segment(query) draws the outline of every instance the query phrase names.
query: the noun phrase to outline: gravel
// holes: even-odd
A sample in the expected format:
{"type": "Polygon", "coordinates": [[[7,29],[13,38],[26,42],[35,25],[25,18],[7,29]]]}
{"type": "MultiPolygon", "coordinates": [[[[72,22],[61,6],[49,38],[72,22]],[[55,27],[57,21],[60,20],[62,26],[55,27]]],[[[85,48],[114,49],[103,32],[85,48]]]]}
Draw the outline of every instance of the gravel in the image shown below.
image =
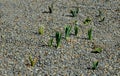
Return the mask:
{"type": "Polygon", "coordinates": [[[118,0],[0,0],[0,76],[120,76],[120,22],[120,1],[118,0]],[[73,25],[74,20],[78,20],[79,32],[77,37],[74,36],[74,31],[73,29],[70,38],[67,42],[64,38],[64,29],[65,25],[73,25]],[[53,43],[54,47],[49,47],[47,44],[50,38],[54,38],[55,32],[59,30],[62,34],[62,40],[60,48],[56,48],[55,46],[56,44],[54,39],[53,43]],[[78,17],[71,17],[69,12],[76,7],[79,7],[79,12],[77,16],[78,17]],[[93,27],[93,39],[91,40],[87,40],[87,32],[89,28],[93,27]],[[29,58],[30,54],[33,58],[33,59],[37,58],[37,62],[33,68],[30,64],[29,58]],[[93,47],[101,47],[103,52],[95,54],[90,52],[94,50],[93,47]],[[88,68],[92,67],[92,62],[97,60],[98,61],[99,61],[98,67],[94,70],[88,68]],[[45,27],[45,31],[43,35],[39,35],[38,33],[38,29],[41,25],[45,27]],[[92,18],[91,19],[91,23],[87,25],[83,24],[83,21],[88,17],[92,18]],[[45,13],[45,11],[49,11],[48,8],[53,2],[53,13],[45,13]],[[101,17],[105,17],[104,21],[100,22],[100,17],[98,17],[99,13],[99,9],[102,12],[101,17]]]}

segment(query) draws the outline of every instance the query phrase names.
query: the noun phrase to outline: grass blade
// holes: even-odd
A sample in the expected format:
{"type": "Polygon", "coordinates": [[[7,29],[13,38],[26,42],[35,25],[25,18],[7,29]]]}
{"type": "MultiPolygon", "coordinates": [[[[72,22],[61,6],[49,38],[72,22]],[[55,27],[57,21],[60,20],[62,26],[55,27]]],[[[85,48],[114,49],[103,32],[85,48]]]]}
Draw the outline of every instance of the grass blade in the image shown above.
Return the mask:
{"type": "Polygon", "coordinates": [[[48,45],[48,46],[52,47],[53,42],[53,38],[49,40],[48,45]]]}
{"type": "Polygon", "coordinates": [[[60,32],[56,32],[55,38],[56,36],[56,42],[57,46],[56,47],[58,48],[60,46],[62,35],[60,32]]]}
{"type": "Polygon", "coordinates": [[[92,29],[91,27],[88,31],[88,39],[91,40],[92,38],[92,29]]]}
{"type": "Polygon", "coordinates": [[[44,33],[44,27],[42,26],[40,26],[38,31],[40,35],[43,35],[44,33]]]}
{"type": "Polygon", "coordinates": [[[95,70],[96,69],[98,65],[98,61],[94,61],[93,64],[92,69],[95,70]]]}
{"type": "Polygon", "coordinates": [[[79,30],[78,26],[76,26],[74,27],[75,35],[76,37],[78,33],[78,28],[79,30]]]}
{"type": "Polygon", "coordinates": [[[91,21],[91,20],[88,16],[83,23],[85,24],[89,24],[91,21]]]}
{"type": "Polygon", "coordinates": [[[98,48],[100,47],[96,48],[95,47],[94,51],[90,52],[93,53],[98,53],[102,52],[102,48],[98,48]]]}
{"type": "Polygon", "coordinates": [[[70,34],[72,27],[72,26],[66,26],[65,31],[65,38],[66,40],[69,36],[70,38],[70,34]]]}

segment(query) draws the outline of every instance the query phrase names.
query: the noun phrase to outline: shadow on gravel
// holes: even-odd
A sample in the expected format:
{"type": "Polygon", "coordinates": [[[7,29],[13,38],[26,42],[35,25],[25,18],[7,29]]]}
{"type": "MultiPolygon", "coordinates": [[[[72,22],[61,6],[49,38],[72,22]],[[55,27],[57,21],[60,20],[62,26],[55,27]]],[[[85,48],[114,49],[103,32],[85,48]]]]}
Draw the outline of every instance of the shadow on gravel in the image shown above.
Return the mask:
{"type": "Polygon", "coordinates": [[[51,38],[55,38],[55,36],[50,36],[51,38]]]}
{"type": "Polygon", "coordinates": [[[51,13],[48,11],[44,11],[41,13],[51,13]]]}
{"type": "Polygon", "coordinates": [[[98,70],[91,67],[87,67],[88,70],[94,70],[92,71],[96,70],[98,70]]]}
{"type": "Polygon", "coordinates": [[[96,54],[101,52],[95,51],[91,51],[91,53],[95,53],[96,54]]]}
{"type": "MultiPolygon", "coordinates": [[[[39,45],[39,47],[45,47],[49,48],[50,47],[49,45],[43,44],[44,45],[39,45]]],[[[50,46],[53,47],[56,48],[56,46],[55,45],[50,46]]]]}
{"type": "Polygon", "coordinates": [[[75,36],[75,34],[71,33],[70,36],[75,36]]]}
{"type": "Polygon", "coordinates": [[[37,32],[32,32],[36,35],[39,35],[39,33],[37,32]]]}
{"type": "Polygon", "coordinates": [[[85,40],[90,40],[87,38],[79,38],[85,40]]]}
{"type": "Polygon", "coordinates": [[[64,15],[67,17],[74,17],[71,15],[64,15]]]}

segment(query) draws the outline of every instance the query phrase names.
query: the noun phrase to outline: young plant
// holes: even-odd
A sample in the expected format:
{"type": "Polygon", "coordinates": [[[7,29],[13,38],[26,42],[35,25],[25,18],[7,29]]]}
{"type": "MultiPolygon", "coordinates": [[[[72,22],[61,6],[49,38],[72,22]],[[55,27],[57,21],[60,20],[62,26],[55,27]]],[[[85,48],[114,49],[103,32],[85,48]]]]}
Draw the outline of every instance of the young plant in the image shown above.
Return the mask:
{"type": "Polygon", "coordinates": [[[37,60],[37,58],[32,59],[31,55],[30,57],[29,55],[29,59],[32,67],[33,66],[36,64],[37,60]]]}
{"type": "Polygon", "coordinates": [[[74,28],[75,35],[76,37],[78,33],[78,29],[79,29],[77,25],[75,25],[74,28]]]}
{"type": "Polygon", "coordinates": [[[56,47],[58,48],[60,46],[61,42],[62,34],[60,32],[56,32],[55,38],[56,36],[56,45],[57,43],[56,47]]]}
{"type": "Polygon", "coordinates": [[[89,24],[91,21],[91,20],[88,16],[83,23],[85,24],[89,24]]]}
{"type": "Polygon", "coordinates": [[[72,26],[66,26],[65,29],[65,39],[68,39],[70,37],[70,33],[72,28],[72,26]]]}
{"type": "Polygon", "coordinates": [[[96,69],[98,65],[98,61],[94,61],[92,65],[92,69],[95,70],[96,69]]]}
{"type": "Polygon", "coordinates": [[[38,31],[40,35],[43,35],[44,33],[44,27],[42,26],[40,26],[38,31]]]}
{"type": "Polygon", "coordinates": [[[91,27],[88,31],[88,39],[91,40],[92,38],[92,29],[91,27]]]}
{"type": "Polygon", "coordinates": [[[102,52],[102,48],[98,47],[99,48],[95,48],[93,52],[92,50],[92,53],[98,53],[102,52]]]}
{"type": "Polygon", "coordinates": [[[53,42],[53,38],[49,40],[48,45],[48,46],[52,47],[53,42]]]}
{"type": "Polygon", "coordinates": [[[72,17],[76,17],[79,11],[79,10],[78,6],[76,9],[72,10],[70,10],[70,12],[72,15],[72,17]]]}

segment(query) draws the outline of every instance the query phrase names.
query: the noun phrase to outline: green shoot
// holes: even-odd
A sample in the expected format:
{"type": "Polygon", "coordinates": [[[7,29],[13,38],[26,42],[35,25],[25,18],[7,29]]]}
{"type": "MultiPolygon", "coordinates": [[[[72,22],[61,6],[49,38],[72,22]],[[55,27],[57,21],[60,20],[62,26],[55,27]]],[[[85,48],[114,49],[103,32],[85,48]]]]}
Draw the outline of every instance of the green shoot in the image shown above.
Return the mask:
{"type": "Polygon", "coordinates": [[[77,6],[76,8],[76,14],[80,13],[79,12],[79,8],[77,6]]]}
{"type": "Polygon", "coordinates": [[[91,21],[91,20],[88,16],[83,23],[85,24],[89,24],[91,21]]]}
{"type": "Polygon", "coordinates": [[[66,26],[65,29],[65,39],[67,39],[70,35],[70,31],[71,33],[72,26],[66,26]]]}
{"type": "Polygon", "coordinates": [[[56,36],[56,42],[57,46],[56,47],[58,48],[60,46],[62,34],[60,32],[56,32],[55,38],[56,36]]]}
{"type": "Polygon", "coordinates": [[[34,64],[34,63],[31,56],[29,56],[29,59],[32,67],[34,64]]]}
{"type": "Polygon", "coordinates": [[[29,56],[29,61],[30,59],[31,66],[34,66],[37,61],[36,57],[35,60],[34,58],[33,60],[31,56],[29,56]]]}
{"type": "Polygon", "coordinates": [[[93,71],[94,70],[96,69],[98,65],[98,61],[94,61],[92,67],[93,71]]]}
{"type": "Polygon", "coordinates": [[[53,42],[53,38],[49,40],[48,45],[48,46],[52,47],[53,42]]]}
{"type": "Polygon", "coordinates": [[[92,53],[98,53],[102,52],[102,48],[98,47],[99,48],[95,48],[93,52],[92,50],[92,53]]]}
{"type": "Polygon", "coordinates": [[[78,33],[78,29],[79,29],[77,25],[75,25],[74,28],[75,35],[76,37],[78,33]]]}
{"type": "Polygon", "coordinates": [[[44,27],[42,26],[40,26],[38,31],[40,35],[43,35],[44,33],[44,27]]]}
{"type": "Polygon", "coordinates": [[[70,10],[70,12],[72,15],[72,17],[76,17],[79,11],[79,10],[78,6],[76,9],[72,10],[70,10]]]}
{"type": "Polygon", "coordinates": [[[92,28],[88,30],[88,39],[91,40],[92,38],[92,28]]]}

